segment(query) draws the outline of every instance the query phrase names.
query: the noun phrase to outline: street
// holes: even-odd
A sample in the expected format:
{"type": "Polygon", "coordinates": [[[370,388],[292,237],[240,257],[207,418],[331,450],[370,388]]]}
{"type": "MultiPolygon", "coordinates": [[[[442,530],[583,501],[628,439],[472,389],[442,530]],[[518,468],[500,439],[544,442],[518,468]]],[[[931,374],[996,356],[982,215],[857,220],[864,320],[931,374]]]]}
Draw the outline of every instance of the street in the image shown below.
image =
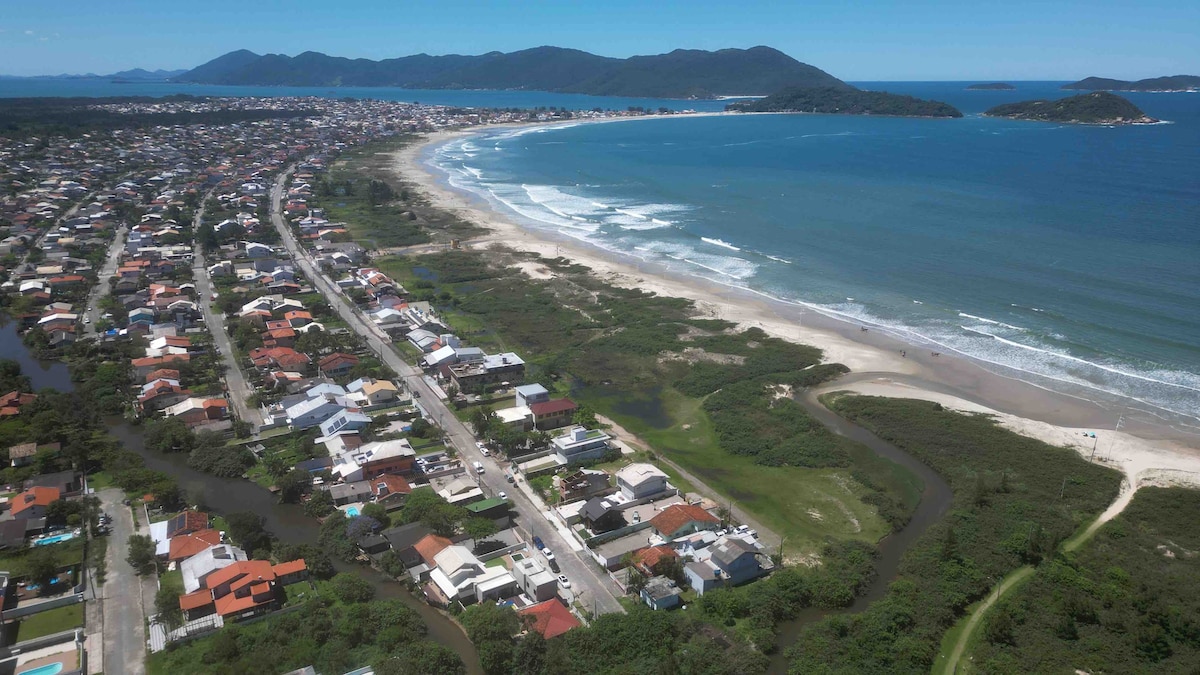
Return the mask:
{"type": "Polygon", "coordinates": [[[508,484],[497,464],[489,458],[485,458],[475,445],[475,437],[425,382],[419,369],[405,361],[390,345],[390,340],[378,328],[349,306],[345,298],[321,272],[302,249],[281,214],[281,201],[285,185],[294,167],[288,167],[280,175],[272,189],[271,200],[271,218],[295,263],[351,328],[364,337],[372,350],[403,379],[433,420],[445,433],[448,445],[452,446],[466,466],[478,461],[497,469],[474,476],[486,493],[493,495],[508,490],[510,500],[529,535],[540,537],[557,555],[561,570],[575,585],[576,595],[586,595],[588,605],[598,613],[625,612],[614,595],[618,588],[606,574],[597,570],[597,564],[576,554],[560,532],[546,520],[550,515],[537,509],[525,494],[508,484]]]}
{"type": "Polygon", "coordinates": [[[102,509],[112,517],[111,528],[106,556],[106,582],[99,590],[103,611],[104,636],[103,661],[105,672],[139,675],[145,672],[146,644],[145,624],[142,606],[142,579],[136,575],[126,560],[129,538],[134,532],[131,509],[123,504],[124,493],[118,488],[107,488],[97,493],[101,500],[102,509]]]}
{"type": "Polygon", "coordinates": [[[123,223],[116,231],[113,241],[110,245],[107,258],[98,273],[98,281],[89,296],[88,303],[83,313],[84,319],[84,337],[94,337],[97,333],[96,325],[103,311],[100,306],[101,300],[111,292],[111,286],[109,282],[116,274],[120,256],[124,246],[127,228],[123,223]]]}

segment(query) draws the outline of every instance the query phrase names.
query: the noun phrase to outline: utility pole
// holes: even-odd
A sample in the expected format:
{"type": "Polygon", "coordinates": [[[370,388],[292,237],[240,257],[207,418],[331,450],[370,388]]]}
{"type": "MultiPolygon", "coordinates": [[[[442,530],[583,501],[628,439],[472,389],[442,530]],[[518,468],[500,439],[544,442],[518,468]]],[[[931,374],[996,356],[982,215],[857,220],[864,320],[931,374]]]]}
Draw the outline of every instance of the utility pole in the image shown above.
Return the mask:
{"type": "Polygon", "coordinates": [[[1062,483],[1062,485],[1060,488],[1060,492],[1058,496],[1058,501],[1062,501],[1061,500],[1065,491],[1065,487],[1067,480],[1065,476],[1062,483]]]}

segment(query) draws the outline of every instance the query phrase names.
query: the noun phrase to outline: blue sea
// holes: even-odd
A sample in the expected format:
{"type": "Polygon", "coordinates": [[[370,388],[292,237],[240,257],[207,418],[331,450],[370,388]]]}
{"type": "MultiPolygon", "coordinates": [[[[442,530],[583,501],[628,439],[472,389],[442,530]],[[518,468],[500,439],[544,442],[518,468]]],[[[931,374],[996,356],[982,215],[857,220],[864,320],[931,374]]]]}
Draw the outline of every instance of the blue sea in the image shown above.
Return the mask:
{"type": "Polygon", "coordinates": [[[982,118],[978,113],[999,102],[1067,96],[1058,83],[1018,83],[1017,91],[967,91],[964,83],[858,83],[865,87],[949,101],[967,114],[964,119],[942,120],[809,115],[750,115],[494,130],[432,148],[429,160],[445,171],[451,185],[486,199],[525,225],[578,239],[595,247],[805,306],[882,331],[929,349],[971,357],[991,369],[1051,388],[1116,393],[1140,408],[1200,418],[1200,94],[1132,94],[1128,97],[1163,125],[1104,128],[982,118]]]}

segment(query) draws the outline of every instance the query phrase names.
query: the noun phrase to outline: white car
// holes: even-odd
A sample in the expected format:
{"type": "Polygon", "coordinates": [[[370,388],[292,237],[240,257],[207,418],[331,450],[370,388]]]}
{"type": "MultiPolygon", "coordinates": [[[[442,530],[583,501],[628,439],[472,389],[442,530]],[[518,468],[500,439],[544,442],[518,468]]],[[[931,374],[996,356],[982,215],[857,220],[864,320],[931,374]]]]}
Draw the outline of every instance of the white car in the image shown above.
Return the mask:
{"type": "Polygon", "coordinates": [[[486,457],[490,457],[490,451],[487,447],[483,447],[481,448],[480,449],[482,454],[486,457]]]}
{"type": "Polygon", "coordinates": [[[498,493],[498,497],[502,499],[507,499],[507,495],[505,491],[501,491],[499,492],[498,493]]]}
{"type": "Polygon", "coordinates": [[[547,547],[542,549],[542,553],[547,561],[552,561],[556,558],[553,553],[549,547],[547,547]]]}
{"type": "Polygon", "coordinates": [[[567,589],[571,588],[571,583],[568,578],[564,575],[559,575],[557,578],[562,587],[567,589]]]}

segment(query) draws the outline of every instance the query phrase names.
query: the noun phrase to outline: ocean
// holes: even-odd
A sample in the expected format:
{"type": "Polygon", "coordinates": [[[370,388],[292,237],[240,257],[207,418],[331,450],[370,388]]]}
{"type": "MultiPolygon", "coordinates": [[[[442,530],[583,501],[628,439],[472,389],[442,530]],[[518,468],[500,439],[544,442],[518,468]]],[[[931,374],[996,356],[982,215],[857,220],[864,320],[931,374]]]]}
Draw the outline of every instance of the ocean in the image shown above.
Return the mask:
{"type": "Polygon", "coordinates": [[[1200,418],[1200,94],[1128,94],[1143,110],[1167,123],[1151,126],[1103,128],[982,118],[978,113],[1000,102],[1068,96],[1058,83],[1017,83],[1017,91],[966,91],[966,83],[857,83],[861,86],[952,102],[967,115],[961,120],[939,120],[809,115],[746,115],[486,131],[429,149],[428,161],[443,170],[450,184],[486,200],[527,227],[551,231],[611,252],[793,303],[899,337],[919,348],[968,356],[992,370],[1055,389],[1116,393],[1140,409],[1200,418]]]}

